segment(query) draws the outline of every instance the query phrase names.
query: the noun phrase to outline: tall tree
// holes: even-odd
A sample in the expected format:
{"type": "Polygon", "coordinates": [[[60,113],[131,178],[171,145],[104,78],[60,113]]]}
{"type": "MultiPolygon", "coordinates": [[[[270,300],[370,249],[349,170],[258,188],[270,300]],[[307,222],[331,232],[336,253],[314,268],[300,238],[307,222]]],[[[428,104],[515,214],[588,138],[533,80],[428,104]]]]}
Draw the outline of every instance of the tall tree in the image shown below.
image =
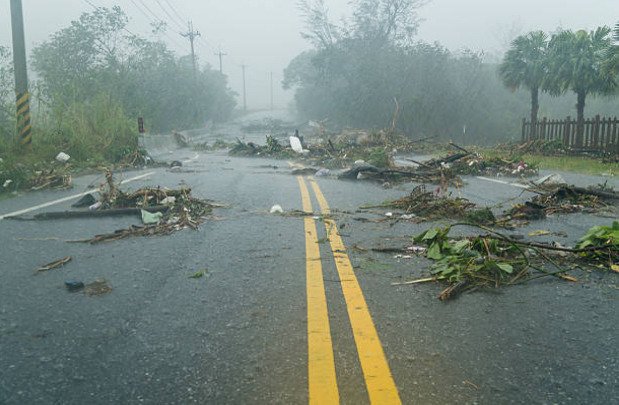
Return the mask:
{"type": "Polygon", "coordinates": [[[612,45],[611,31],[610,27],[600,27],[590,33],[583,30],[574,32],[569,30],[563,30],[554,35],[549,44],[549,58],[550,62],[549,79],[546,83],[547,89],[553,94],[558,95],[570,90],[577,94],[577,134],[576,141],[579,146],[583,146],[584,122],[584,113],[587,95],[599,95],[610,94],[617,86],[617,72],[605,68],[608,61],[608,55],[612,45]]]}
{"type": "Polygon", "coordinates": [[[619,75],[619,23],[617,23],[614,30],[614,38],[615,44],[611,48],[609,55],[607,68],[613,72],[617,75],[619,75]]]}
{"type": "Polygon", "coordinates": [[[56,115],[60,117],[74,104],[99,103],[102,94],[109,95],[130,117],[143,116],[152,130],[163,131],[174,128],[202,126],[207,120],[222,121],[229,117],[235,105],[234,95],[227,85],[227,78],[207,66],[202,67],[195,76],[192,67],[179,58],[162,42],[127,33],[125,27],[129,17],[118,7],[108,8],[101,7],[89,13],[84,13],[67,27],[53,34],[50,39],[34,48],[32,54],[33,65],[39,77],[42,89],[56,115]]]}
{"type": "Polygon", "coordinates": [[[543,85],[548,67],[548,39],[546,34],[541,31],[535,31],[518,37],[512,42],[511,47],[506,54],[502,63],[499,67],[499,72],[502,80],[505,85],[513,90],[523,87],[527,88],[530,92],[531,96],[531,111],[530,115],[532,132],[532,137],[535,137],[535,124],[538,120],[539,102],[539,93],[543,85]]]}

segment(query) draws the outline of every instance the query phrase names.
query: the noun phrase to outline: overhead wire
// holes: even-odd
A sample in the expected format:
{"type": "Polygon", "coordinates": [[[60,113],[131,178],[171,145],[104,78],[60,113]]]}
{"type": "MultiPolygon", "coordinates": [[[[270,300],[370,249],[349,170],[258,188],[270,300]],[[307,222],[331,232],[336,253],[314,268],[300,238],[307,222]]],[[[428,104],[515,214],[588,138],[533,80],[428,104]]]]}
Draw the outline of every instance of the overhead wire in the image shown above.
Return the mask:
{"type": "Polygon", "coordinates": [[[177,17],[178,17],[181,22],[184,22],[185,20],[177,10],[172,4],[169,0],[164,0],[166,3],[177,17]]]}
{"type": "MultiPolygon", "coordinates": [[[[134,6],[146,19],[150,23],[162,23],[168,25],[165,21],[160,18],[146,6],[144,4],[142,0],[138,0],[141,4],[145,6],[146,10],[155,18],[154,22],[151,17],[147,13],[147,12],[138,5],[135,0],[129,0],[134,6]]],[[[163,33],[174,45],[180,48],[184,48],[185,46],[179,43],[177,39],[171,36],[168,32],[164,30],[163,33]]]]}
{"type": "Polygon", "coordinates": [[[170,13],[164,6],[161,2],[160,0],[155,0],[156,2],[172,22],[174,22],[179,28],[184,29],[185,29],[183,20],[179,19],[171,14],[170,13]]]}

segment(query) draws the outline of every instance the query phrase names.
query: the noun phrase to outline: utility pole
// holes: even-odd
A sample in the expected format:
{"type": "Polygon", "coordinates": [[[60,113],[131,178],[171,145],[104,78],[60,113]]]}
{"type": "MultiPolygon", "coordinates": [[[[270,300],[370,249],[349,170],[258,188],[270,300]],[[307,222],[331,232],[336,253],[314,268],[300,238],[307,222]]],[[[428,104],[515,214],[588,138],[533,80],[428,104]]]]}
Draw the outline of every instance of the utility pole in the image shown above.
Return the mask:
{"type": "Polygon", "coordinates": [[[274,108],[274,96],[273,77],[273,73],[271,70],[270,75],[270,109],[273,110],[274,108]]]}
{"type": "Polygon", "coordinates": [[[222,52],[221,48],[220,46],[219,50],[215,55],[219,57],[219,70],[222,75],[223,73],[223,63],[222,65],[223,56],[226,56],[227,54],[222,52]]]}
{"type": "Polygon", "coordinates": [[[191,54],[193,66],[194,78],[196,77],[197,73],[197,65],[194,47],[194,39],[201,36],[200,32],[196,31],[193,30],[193,25],[191,21],[189,21],[188,24],[188,32],[184,33],[181,33],[181,37],[182,36],[189,39],[191,46],[191,54]]]}
{"type": "Polygon", "coordinates": [[[23,16],[21,0],[10,0],[13,49],[14,72],[15,80],[16,106],[16,111],[17,133],[20,144],[25,145],[31,144],[31,127],[30,104],[30,95],[28,89],[28,84],[23,16]]]}
{"type": "Polygon", "coordinates": [[[243,82],[243,107],[245,112],[247,112],[247,108],[246,91],[246,76],[245,72],[246,72],[247,65],[243,64],[241,66],[242,70],[243,82]]]}

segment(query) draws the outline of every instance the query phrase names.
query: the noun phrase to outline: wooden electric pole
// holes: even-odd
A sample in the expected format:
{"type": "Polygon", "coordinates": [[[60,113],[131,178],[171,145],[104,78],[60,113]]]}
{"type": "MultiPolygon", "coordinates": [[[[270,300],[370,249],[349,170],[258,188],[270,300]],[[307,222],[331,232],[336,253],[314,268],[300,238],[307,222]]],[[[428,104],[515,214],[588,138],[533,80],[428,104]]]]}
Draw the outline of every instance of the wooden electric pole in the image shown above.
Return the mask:
{"type": "Polygon", "coordinates": [[[246,71],[247,65],[243,64],[241,66],[242,70],[243,86],[243,107],[245,112],[247,112],[247,108],[246,89],[246,71]]]}
{"type": "Polygon", "coordinates": [[[223,52],[222,51],[220,47],[219,50],[215,55],[219,57],[219,70],[222,75],[223,73],[223,56],[226,56],[227,54],[223,52]]]}
{"type": "Polygon", "coordinates": [[[273,77],[273,73],[271,70],[270,75],[270,109],[273,110],[274,108],[274,96],[273,77]]]}
{"type": "Polygon", "coordinates": [[[188,24],[188,32],[184,33],[181,33],[182,36],[189,39],[191,47],[191,55],[193,67],[194,77],[195,78],[197,74],[197,63],[195,53],[194,44],[195,38],[200,37],[201,35],[198,31],[194,31],[193,29],[193,25],[191,21],[189,21],[188,24]]]}
{"type": "Polygon", "coordinates": [[[17,133],[19,141],[22,145],[28,145],[32,142],[31,133],[30,96],[28,89],[27,67],[26,58],[25,41],[22,4],[21,0],[10,0],[12,33],[13,51],[16,103],[16,111],[17,133]]]}

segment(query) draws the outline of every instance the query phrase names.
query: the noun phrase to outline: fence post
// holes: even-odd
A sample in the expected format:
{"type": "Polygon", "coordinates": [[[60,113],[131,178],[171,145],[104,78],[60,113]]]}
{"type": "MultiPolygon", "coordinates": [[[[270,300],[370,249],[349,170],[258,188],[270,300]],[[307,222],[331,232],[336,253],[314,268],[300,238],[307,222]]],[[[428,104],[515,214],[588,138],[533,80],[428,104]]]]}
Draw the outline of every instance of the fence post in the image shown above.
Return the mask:
{"type": "Polygon", "coordinates": [[[526,128],[526,118],[523,118],[522,125],[522,143],[528,142],[527,141],[526,128]]]}
{"type": "Polygon", "coordinates": [[[563,125],[563,135],[562,133],[563,138],[563,142],[564,146],[569,147],[569,125],[570,117],[568,116],[564,122],[563,125]]]}
{"type": "Polygon", "coordinates": [[[547,140],[547,117],[544,117],[542,120],[542,124],[540,130],[538,134],[538,139],[547,140]]]}
{"type": "Polygon", "coordinates": [[[600,128],[600,116],[596,114],[595,119],[592,123],[593,125],[591,137],[591,143],[590,147],[593,149],[598,149],[599,142],[600,128]]]}

